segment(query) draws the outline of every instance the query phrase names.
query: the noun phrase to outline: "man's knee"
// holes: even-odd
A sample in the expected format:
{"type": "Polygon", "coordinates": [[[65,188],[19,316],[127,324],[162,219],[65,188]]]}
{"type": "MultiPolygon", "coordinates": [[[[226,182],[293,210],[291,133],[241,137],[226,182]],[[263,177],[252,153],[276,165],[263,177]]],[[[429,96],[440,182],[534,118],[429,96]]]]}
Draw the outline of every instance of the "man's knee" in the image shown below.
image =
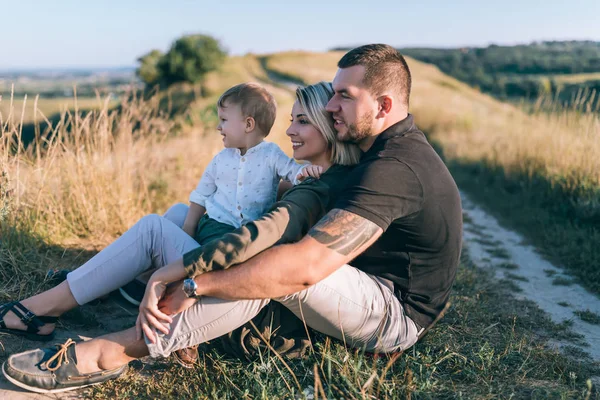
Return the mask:
{"type": "Polygon", "coordinates": [[[356,282],[355,276],[351,275],[348,279],[348,274],[355,274],[358,270],[351,266],[344,265],[340,268],[322,280],[313,285],[306,288],[295,293],[275,298],[273,300],[283,304],[291,302],[306,302],[315,291],[322,291],[324,288],[327,292],[326,296],[330,295],[329,291],[334,288],[342,282],[352,279],[353,282],[356,282]]]}
{"type": "Polygon", "coordinates": [[[309,287],[298,292],[271,299],[271,300],[275,301],[284,305],[291,302],[297,303],[298,301],[302,302],[306,301],[314,285],[309,287]]]}
{"type": "Polygon", "coordinates": [[[183,312],[174,316],[172,324],[165,324],[169,329],[169,334],[164,334],[157,332],[157,340],[152,344],[144,334],[145,342],[151,357],[167,357],[174,351],[205,342],[214,339],[237,329],[255,317],[270,301],[269,299],[230,301],[209,297],[202,297],[197,303],[183,312]]]}

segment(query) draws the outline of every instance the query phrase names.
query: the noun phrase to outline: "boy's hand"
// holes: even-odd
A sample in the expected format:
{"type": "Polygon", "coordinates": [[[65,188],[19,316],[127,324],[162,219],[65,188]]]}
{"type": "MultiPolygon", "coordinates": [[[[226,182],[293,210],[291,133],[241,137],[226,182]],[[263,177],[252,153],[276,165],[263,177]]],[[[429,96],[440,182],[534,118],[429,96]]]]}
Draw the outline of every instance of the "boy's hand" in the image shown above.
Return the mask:
{"type": "Polygon", "coordinates": [[[322,172],[323,172],[323,168],[321,166],[313,165],[308,165],[307,167],[303,168],[296,178],[298,180],[301,182],[310,177],[317,179],[319,179],[322,172]]]}

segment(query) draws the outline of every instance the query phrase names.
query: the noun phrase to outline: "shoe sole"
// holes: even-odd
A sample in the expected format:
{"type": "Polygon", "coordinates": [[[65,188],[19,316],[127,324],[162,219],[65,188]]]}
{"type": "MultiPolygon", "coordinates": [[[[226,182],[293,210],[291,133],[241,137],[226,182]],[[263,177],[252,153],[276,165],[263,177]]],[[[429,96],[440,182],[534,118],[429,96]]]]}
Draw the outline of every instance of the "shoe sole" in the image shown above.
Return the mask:
{"type": "Polygon", "coordinates": [[[181,366],[187,369],[194,369],[196,365],[196,363],[190,364],[184,361],[176,355],[174,355],[174,361],[181,366]]]}
{"type": "Polygon", "coordinates": [[[80,386],[57,389],[43,389],[35,387],[29,386],[15,379],[8,375],[5,369],[6,363],[7,362],[3,362],[2,370],[4,377],[14,385],[32,392],[43,394],[52,393],[59,393],[76,390],[91,386],[100,384],[105,382],[99,382],[80,386]]]}
{"type": "Polygon", "coordinates": [[[121,288],[119,288],[119,292],[123,298],[133,305],[138,306],[142,303],[141,302],[134,299],[130,296],[121,288]]]}

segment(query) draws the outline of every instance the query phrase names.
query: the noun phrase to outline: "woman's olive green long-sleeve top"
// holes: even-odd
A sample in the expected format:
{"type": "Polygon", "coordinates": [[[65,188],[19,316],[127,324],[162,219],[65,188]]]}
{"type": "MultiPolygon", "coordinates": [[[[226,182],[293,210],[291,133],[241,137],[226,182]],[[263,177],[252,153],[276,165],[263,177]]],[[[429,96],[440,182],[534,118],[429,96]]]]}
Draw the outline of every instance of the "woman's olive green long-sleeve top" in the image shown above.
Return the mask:
{"type": "Polygon", "coordinates": [[[299,241],[317,221],[326,214],[333,205],[338,194],[344,187],[345,179],[350,171],[350,167],[335,165],[327,170],[318,180],[311,178],[287,191],[280,201],[276,202],[267,213],[260,218],[241,227],[232,232],[227,234],[185,254],[183,260],[187,275],[192,278],[207,271],[225,269],[243,262],[274,245],[299,241]]]}

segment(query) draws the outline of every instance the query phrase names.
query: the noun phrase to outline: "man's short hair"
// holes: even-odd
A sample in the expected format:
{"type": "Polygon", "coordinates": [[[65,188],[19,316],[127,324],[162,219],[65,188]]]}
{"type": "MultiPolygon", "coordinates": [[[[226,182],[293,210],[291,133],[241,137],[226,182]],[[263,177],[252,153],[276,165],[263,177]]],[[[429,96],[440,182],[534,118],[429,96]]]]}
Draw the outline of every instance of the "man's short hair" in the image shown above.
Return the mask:
{"type": "Polygon", "coordinates": [[[259,84],[255,83],[243,83],[232,87],[222,94],[217,103],[218,107],[225,108],[229,104],[239,105],[244,117],[251,117],[255,120],[256,126],[266,137],[268,135],[274,123],[276,116],[276,103],[272,94],[259,84]]]}
{"type": "Polygon", "coordinates": [[[363,83],[374,95],[378,96],[390,90],[398,96],[408,109],[411,87],[411,76],[409,68],[403,56],[394,47],[384,44],[370,44],[354,48],[343,56],[338,63],[338,68],[347,68],[358,65],[365,66],[365,75],[363,79],[363,83]]]}

